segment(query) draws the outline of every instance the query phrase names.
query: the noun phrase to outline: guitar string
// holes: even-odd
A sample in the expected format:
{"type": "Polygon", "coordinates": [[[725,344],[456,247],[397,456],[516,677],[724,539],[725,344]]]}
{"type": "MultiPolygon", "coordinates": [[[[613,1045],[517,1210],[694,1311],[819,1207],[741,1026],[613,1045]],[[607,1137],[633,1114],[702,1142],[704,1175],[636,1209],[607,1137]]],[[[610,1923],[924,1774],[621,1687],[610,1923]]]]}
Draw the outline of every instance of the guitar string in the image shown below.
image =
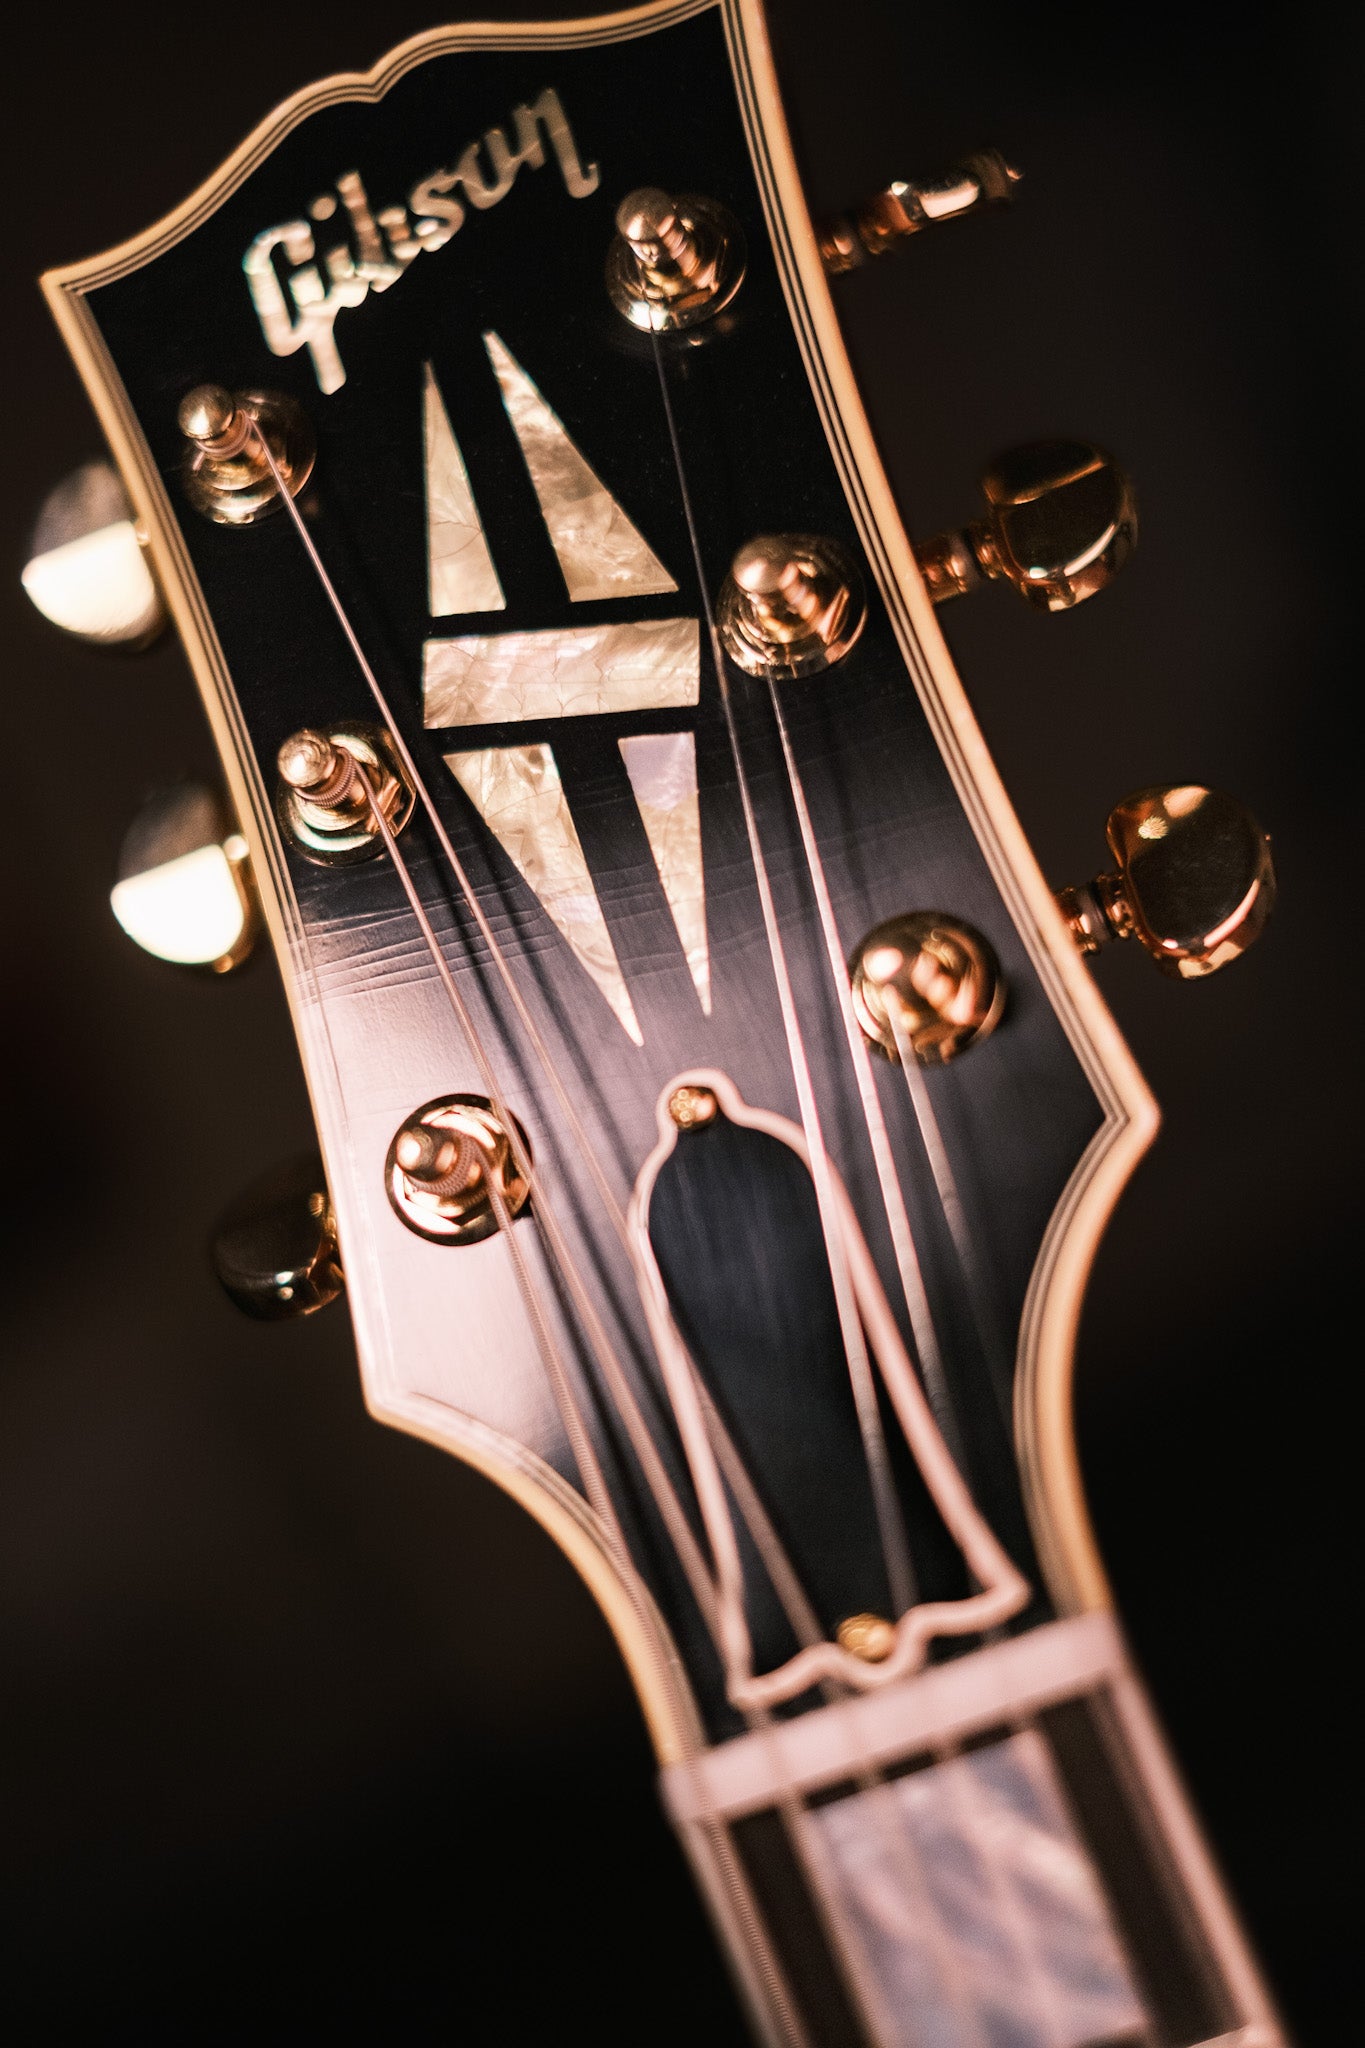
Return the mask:
{"type": "MultiPolygon", "coordinates": [[[[929,1395],[949,1441],[960,1440],[941,1365],[941,1355],[864,1040],[852,1012],[851,994],[826,879],[783,709],[774,683],[769,690],[833,978],[848,1032],[850,1049],[916,1346],[929,1338],[919,1357],[929,1395]]],[[[809,1093],[809,1073],[742,756],[723,655],[706,581],[699,536],[658,329],[651,323],[650,337],[674,464],[708,628],[729,739],[799,1098],[804,1080],[809,1093]]],[[[859,1791],[871,1798],[874,1821],[914,1892],[932,1909],[927,1914],[941,1966],[941,1983],[970,2036],[984,2043],[982,2024],[928,1884],[922,1852],[895,1786],[858,1741],[851,1745],[850,1766],[859,1791]]],[[[856,2003],[864,2006],[868,1994],[856,1988],[870,1979],[861,1940],[818,1879],[819,1866],[829,1864],[825,1843],[813,1843],[813,1816],[805,1799],[782,1799],[779,1812],[798,1861],[811,1876],[811,1892],[856,2003]]],[[[806,1122],[806,1099],[801,1103],[813,1170],[818,1157],[829,1170],[816,1111],[806,1122]]],[[[826,1249],[834,1268],[830,1231],[826,1229],[826,1249]]]]}
{"type": "Polygon", "coordinates": [[[718,685],[791,1068],[810,1159],[822,1231],[869,1478],[890,1594],[898,1613],[908,1610],[915,1598],[913,1570],[898,1492],[895,1484],[863,1327],[854,1296],[835,1206],[831,1170],[742,750],[723,653],[714,615],[658,329],[651,324],[650,338],[672,453],[718,685]]]}
{"type": "Polygon", "coordinates": [[[832,981],[844,1029],[875,1164],[911,1328],[928,1397],[941,1430],[962,1464],[961,1434],[946,1377],[936,1329],[881,1106],[867,1041],[853,1010],[851,987],[828,883],[777,680],[769,676],[768,692],[822,931],[832,981]]]}
{"type": "Polygon", "coordinates": [[[917,1122],[951,1240],[998,1405],[1008,1428],[1012,1422],[1011,1372],[1008,1351],[997,1322],[972,1239],[955,1174],[922,1067],[914,1051],[905,1015],[894,989],[888,989],[885,1004],[905,1085],[917,1122]]]}
{"type": "MultiPolygon", "coordinates": [[[[487,1057],[477,1042],[477,1035],[473,1026],[473,1018],[470,1018],[466,1011],[461,1017],[459,1012],[463,1012],[463,1006],[458,999],[458,993],[452,984],[448,970],[440,952],[440,947],[436,941],[436,936],[430,927],[430,923],[426,918],[426,914],[422,908],[422,904],[413,887],[405,869],[405,864],[397,852],[390,835],[385,834],[391,855],[397,867],[403,876],[403,884],[409,896],[413,910],[424,930],[424,937],[429,946],[443,981],[446,983],[446,990],[452,999],[452,1005],[456,1011],[456,1018],[460,1018],[460,1022],[465,1026],[465,1034],[471,1038],[471,1049],[475,1049],[481,1068],[485,1074],[485,1085],[489,1085],[489,1095],[493,1101],[493,1105],[499,1116],[503,1121],[503,1125],[510,1130],[510,1137],[512,1137],[512,1148],[515,1153],[521,1149],[516,1142],[516,1126],[508,1114],[505,1114],[505,1108],[499,1099],[499,1093],[487,1061],[487,1057]]],[[[318,557],[310,537],[303,526],[303,521],[299,512],[299,508],[293,504],[293,497],[282,484],[282,480],[278,474],[278,470],[272,458],[272,451],[266,446],[264,446],[264,436],[260,436],[264,450],[264,458],[274,473],[274,479],[276,479],[276,486],[280,491],[280,497],[291,513],[291,517],[295,523],[295,527],[299,532],[299,537],[305,546],[305,550],[311,561],[323,590],[327,596],[338,616],[338,620],[343,627],[351,647],[359,666],[375,697],[385,716],[385,720],[393,732],[393,721],[383,694],[379,688],[379,683],[368,666],[364,653],[358,644],[358,640],[352,628],[336,592],[325,572],[325,568],[318,557]]],[[[596,1323],[596,1317],[593,1317],[593,1312],[585,1295],[581,1289],[581,1282],[573,1288],[579,1309],[579,1313],[585,1314],[585,1321],[589,1321],[589,1323],[596,1323]]],[[[415,773],[415,764],[411,764],[411,757],[403,747],[403,754],[407,754],[407,759],[411,765],[411,772],[413,772],[413,781],[420,790],[428,809],[432,809],[432,799],[430,799],[430,795],[422,783],[422,778],[415,773]]],[[[528,1179],[534,1185],[534,1170],[530,1165],[530,1160],[522,1158],[518,1160],[518,1166],[524,1173],[528,1179]]],[[[463,876],[463,870],[460,870],[460,864],[452,857],[452,867],[456,872],[456,879],[462,883],[466,894],[471,896],[471,891],[469,891],[469,885],[463,876]]],[[[606,1364],[606,1360],[604,1360],[604,1353],[607,1349],[602,1340],[602,1331],[600,1331],[600,1324],[593,1333],[598,1341],[597,1346],[601,1364],[606,1364]]],[[[614,1389],[618,1403],[618,1407],[622,1407],[628,1414],[628,1392],[623,1389],[614,1389]],[[622,1399],[622,1393],[626,1393],[626,1399],[622,1399]]],[[[552,1248],[559,1252],[559,1264],[561,1264],[561,1268],[569,1268],[571,1271],[571,1264],[563,1252],[563,1238],[560,1243],[552,1248]]],[[[679,1543],[679,1548],[683,1548],[686,1553],[686,1548],[690,1548],[690,1544],[686,1544],[686,1539],[691,1534],[684,1529],[684,1542],[679,1543]]],[[[552,1064],[548,1062],[548,1057],[542,1048],[542,1043],[538,1049],[546,1067],[552,1064]]],[[[714,621],[710,621],[710,616],[708,616],[708,624],[712,629],[712,645],[714,645],[714,621]]],[[[703,1596],[700,1600],[700,1605],[706,1613],[706,1600],[703,1596]]],[[[491,940],[491,950],[497,950],[495,943],[489,931],[489,940],[491,940]]],[[[401,745],[401,735],[395,734],[395,741],[401,745]]],[[[808,1623],[805,1628],[797,1631],[805,1635],[808,1630],[808,1623]]],[[[696,1571],[690,1575],[694,1581],[694,1585],[696,1585],[696,1571]]],[[[445,839],[443,826],[440,832],[440,838],[445,839]]],[[[540,1198],[540,1208],[544,1208],[544,1198],[540,1198]]],[[[604,1497],[604,1483],[602,1483],[602,1492],[599,1497],[604,1497]]],[[[749,812],[749,818],[753,824],[753,813],[749,812]]],[[[526,1275],[526,1286],[530,1287],[530,1281],[526,1275]]],[[[629,1432],[634,1436],[639,1436],[639,1432],[629,1432]]],[[[383,829],[383,819],[378,819],[381,824],[381,829],[383,829]]],[[[616,1374],[607,1374],[612,1378],[616,1378],[616,1374]]],[[[743,761],[741,763],[741,774],[743,774],[743,761]]],[[[772,897],[769,897],[769,905],[772,905],[772,897]]],[[[788,983],[788,995],[790,995],[790,983],[788,983]]],[[[505,1226],[505,1216],[501,1221],[505,1226]]],[[[777,1579],[774,1573],[768,1574],[777,1579]]],[[[649,1438],[645,1437],[645,1442],[649,1442],[649,1438]]],[[[759,858],[761,858],[761,850],[759,850],[759,858]]],[[[669,1516],[669,1522],[674,1519],[669,1516]]],[[[724,674],[721,669],[719,674],[724,674]]],[[[578,1276],[573,1276],[576,1281],[578,1276]]],[[[548,1217],[546,1217],[546,1223],[548,1223],[548,1217]]]]}
{"type": "MultiPolygon", "coordinates": [[[[370,807],[453,1012],[468,1043],[518,1171],[532,1191],[531,1212],[585,1324],[588,1339],[703,1617],[714,1604],[714,1590],[699,1548],[625,1373],[604,1331],[589,1290],[577,1270],[548,1194],[508,1109],[491,1060],[448,965],[407,866],[364,772],[360,770],[370,799],[370,807]]],[[[256,428],[256,438],[308,558],[409,772],[430,813],[435,811],[351,623],[263,434],[256,428]]],[[[564,1419],[587,1488],[591,1483],[610,1509],[604,1519],[629,1570],[629,1552],[584,1423],[578,1417],[571,1428],[567,1413],[564,1419]]],[[[549,1320],[534,1299],[534,1289],[525,1297],[538,1341],[554,1389],[571,1399],[568,1376],[549,1337],[549,1320]]],[[[463,889],[469,891],[463,868],[451,851],[452,864],[463,889]]],[[[519,1246],[514,1253],[520,1285],[522,1269],[519,1246]]],[[[516,1243],[511,1227],[504,1232],[510,1247],[516,1243]]]]}
{"type": "MultiPolygon", "coordinates": [[[[497,1225],[511,1252],[515,1271],[590,1499],[612,1536],[626,1569],[622,1577],[633,1586],[628,1549],[599,1465],[556,1352],[521,1253],[511,1218],[494,1177],[487,1186],[497,1225]]],[[[405,860],[401,856],[377,790],[358,761],[353,771],[367,793],[370,810],[453,1009],[480,1064],[493,1106],[511,1140],[517,1127],[499,1100],[491,1067],[486,1066],[471,1017],[456,985],[405,860]]],[[[793,2048],[805,2048],[806,2034],[785,1976],[772,1953],[770,1939],[727,1832],[715,1829],[713,1844],[729,1893],[748,1930],[749,1947],[763,1970],[770,1993],[780,2008],[793,2048]]],[[[685,1520],[681,1536],[693,1560],[689,1575],[704,1622],[720,1650],[720,1629],[713,1593],[685,1520]]],[[[523,1147],[517,1169],[529,1178],[523,1147]]],[[[758,1725],[759,1716],[744,1716],[750,1727],[758,1725]]],[[[537,1207],[543,1212],[544,1196],[537,1197],[537,1207]]]]}
{"type": "MultiPolygon", "coordinates": [[[[593,1337],[593,1347],[643,1473],[709,1631],[719,1645],[714,1582],[628,1380],[605,1335],[588,1290],[578,1276],[543,1187],[498,1089],[490,1060],[446,964],[439,943],[413,888],[404,862],[386,829],[383,833],[447,995],[476,1060],[520,1173],[536,1193],[532,1211],[555,1241],[551,1249],[593,1337]]],[[[303,548],[426,809],[467,904],[475,914],[523,1018],[528,1017],[508,965],[401,735],[396,731],[390,707],[264,436],[253,430],[303,548]]],[[[725,1424],[708,1397],[703,1403],[718,1460],[786,1617],[803,1646],[819,1635],[810,1602],[725,1424]]],[[[531,1045],[566,1111],[578,1146],[592,1167],[600,1195],[634,1265],[634,1255],[621,1211],[539,1033],[530,1026],[531,1045]]],[[[686,1363],[701,1386],[694,1361],[686,1363]]]]}

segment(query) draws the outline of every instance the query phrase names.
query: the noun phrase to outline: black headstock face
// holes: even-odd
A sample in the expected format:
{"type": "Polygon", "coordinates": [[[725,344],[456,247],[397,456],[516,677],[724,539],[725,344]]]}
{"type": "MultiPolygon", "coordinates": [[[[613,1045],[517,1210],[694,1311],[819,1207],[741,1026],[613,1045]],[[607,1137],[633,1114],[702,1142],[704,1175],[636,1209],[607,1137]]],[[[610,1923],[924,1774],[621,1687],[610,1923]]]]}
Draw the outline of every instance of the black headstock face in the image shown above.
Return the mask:
{"type": "MultiPolygon", "coordinates": [[[[1020,1626],[1095,1591],[1065,1425],[1069,1341],[1089,1246],[1151,1123],[1145,1096],[1077,964],[980,746],[917,579],[862,421],[792,171],[757,12],[731,4],[663,6],[581,27],[439,32],[407,46],[367,80],[336,79],[293,101],[182,211],[131,247],[49,281],[137,497],[210,710],[278,946],[317,1112],[370,1404],[380,1416],[448,1445],[519,1493],[574,1555],[613,1616],[666,1742],[683,1740],[660,1673],[671,1636],[712,1735],[736,1723],[692,1587],[565,1267],[579,1276],[654,1452],[696,1528],[691,1475],[625,1236],[612,1227],[660,1141],[659,1103],[684,1074],[716,1073],[754,1115],[675,1132],[646,1225],[669,1299],[764,1505],[807,1582],[821,1632],[853,1613],[893,1611],[813,1185],[784,1129],[803,1117],[708,622],[737,549],[758,533],[820,535],[854,561],[868,611],[851,652],[779,692],[844,957],[884,919],[932,910],[985,936],[1008,991],[998,1029],[922,1080],[960,1197],[969,1275],[901,1069],[878,1056],[872,1078],[942,1353],[941,1417],[981,1511],[1031,1588],[1020,1626]],[[484,1056],[461,1029],[391,859],[321,865],[278,825],[278,748],[299,729],[377,721],[376,703],[290,518],[217,525],[193,505],[176,409],[203,382],[294,400],[317,442],[302,517],[478,904],[471,906],[420,803],[398,842],[484,1056]],[[525,1136],[559,1239],[537,1228],[537,1200],[504,1240],[440,1243],[406,1226],[391,1201],[395,1134],[424,1104],[486,1092],[486,1063],[525,1136]],[[647,185],[716,202],[742,234],[743,280],[713,320],[656,339],[622,318],[605,279],[619,201],[647,185]],[[611,1549],[524,1302],[529,1286],[550,1329],[631,1561],[611,1549]]],[[[823,1136],[904,1336],[912,1333],[794,794],[766,684],[730,666],[726,681],[823,1136]]],[[[965,1597],[967,1569],[913,1457],[895,1448],[891,1471],[921,1600],[965,1597]]],[[[757,1669],[789,1655],[788,1625],[745,1552],[757,1669]]]]}

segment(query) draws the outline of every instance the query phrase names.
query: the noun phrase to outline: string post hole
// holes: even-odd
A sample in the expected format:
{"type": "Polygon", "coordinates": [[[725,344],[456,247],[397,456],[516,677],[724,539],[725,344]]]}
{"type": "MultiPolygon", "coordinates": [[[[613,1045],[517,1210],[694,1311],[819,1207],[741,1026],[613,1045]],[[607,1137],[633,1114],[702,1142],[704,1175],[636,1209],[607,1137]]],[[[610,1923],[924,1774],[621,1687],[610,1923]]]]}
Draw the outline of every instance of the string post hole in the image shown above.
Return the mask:
{"type": "Polygon", "coordinates": [[[1012,201],[1022,174],[996,149],[983,149],[959,161],[938,177],[894,182],[852,208],[847,215],[818,224],[816,236],[827,274],[839,276],[899,247],[926,229],[968,218],[1012,201]]]}
{"type": "MultiPolygon", "coordinates": [[[[485,1096],[458,1095],[434,1099],[408,1117],[394,1135],[385,1163],[385,1184],[390,1204],[404,1225],[429,1241],[444,1244],[472,1244],[500,1229],[499,1206],[509,1221],[524,1211],[530,1196],[530,1185],[518,1168],[508,1133],[485,1096]]],[[[525,1134],[517,1129],[523,1155],[527,1157],[525,1134]]]]}
{"type": "Polygon", "coordinates": [[[862,1612],[846,1618],[839,1623],[836,1632],[836,1640],[843,1650],[865,1662],[878,1663],[885,1661],[895,1650],[897,1639],[895,1626],[890,1620],[869,1612],[862,1612]]]}
{"type": "Polygon", "coordinates": [[[1081,953],[1092,954],[1112,940],[1134,938],[1168,976],[1199,979],[1228,965],[1254,942],[1267,922],[1275,901],[1276,883],[1268,836],[1239,799],[1198,785],[1158,785],[1127,796],[1109,815],[1105,832],[1117,870],[1057,893],[1058,904],[1081,953]]]}
{"type": "Polygon", "coordinates": [[[253,524],[282,506],[281,483],[296,497],[313,471],[316,449],[311,422],[296,401],[278,392],[233,392],[220,385],[206,384],[192,388],[180,401],[176,420],[187,445],[182,468],[184,488],[194,508],[214,523],[236,527],[253,524]]]}
{"type": "Polygon", "coordinates": [[[670,1095],[667,1106],[669,1116],[676,1127],[685,1132],[705,1127],[714,1121],[719,1111],[718,1100],[713,1090],[692,1084],[683,1084],[670,1095]]]}
{"type": "Polygon", "coordinates": [[[843,658],[856,642],[866,621],[866,604],[860,576],[848,552],[831,538],[802,534],[766,534],[753,538],[737,551],[717,603],[716,624],[729,658],[748,674],[775,680],[816,674],[843,658]]]}
{"type": "Polygon", "coordinates": [[[854,1015],[870,1044],[894,1062],[901,1063],[907,1050],[921,1066],[942,1065],[991,1034],[1004,1014],[1006,987],[994,952],[981,934],[957,918],[936,912],[913,912],[884,921],[869,932],[856,949],[850,966],[854,1015]]]}
{"type": "Polygon", "coordinates": [[[632,325],[648,333],[687,329],[713,317],[733,298],[743,279],[747,252],[741,228],[725,207],[701,195],[689,194],[674,198],[658,187],[641,187],[629,193],[616,210],[616,234],[608,250],[605,279],[612,302],[632,325]]]}
{"type": "Polygon", "coordinates": [[[916,559],[930,599],[936,604],[977,590],[987,579],[1005,581],[1034,608],[1053,612],[1069,609],[1107,587],[1129,558],[1137,542],[1137,503],[1132,481],[1114,459],[1092,443],[1075,440],[1055,440],[1021,446],[998,456],[981,480],[987,516],[915,546],[916,559]]]}
{"type": "Polygon", "coordinates": [[[295,731],[280,746],[277,756],[276,818],[287,840],[306,858],[318,865],[353,865],[383,852],[383,838],[375,812],[380,810],[392,834],[400,833],[411,817],[416,799],[412,784],[387,728],[366,722],[348,721],[295,731]]]}

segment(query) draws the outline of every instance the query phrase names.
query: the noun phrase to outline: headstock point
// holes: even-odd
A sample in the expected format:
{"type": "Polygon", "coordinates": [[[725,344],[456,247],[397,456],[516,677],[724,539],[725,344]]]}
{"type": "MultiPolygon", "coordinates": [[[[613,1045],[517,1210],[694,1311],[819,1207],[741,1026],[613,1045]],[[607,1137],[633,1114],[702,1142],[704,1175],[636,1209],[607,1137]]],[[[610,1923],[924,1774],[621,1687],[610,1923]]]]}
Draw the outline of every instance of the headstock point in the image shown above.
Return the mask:
{"type": "Polygon", "coordinates": [[[1197,785],[1157,785],[1129,795],[1110,812],[1105,831],[1116,868],[1085,885],[1061,890],[1057,900],[1080,951],[1090,955],[1112,940],[1135,938],[1167,975],[1187,980],[1212,974],[1246,951],[1264,928],[1275,902],[1276,886],[1269,839],[1249,810],[1234,797],[1197,785]]]}
{"type": "Polygon", "coordinates": [[[986,517],[916,547],[916,557],[932,602],[939,603],[977,588],[983,580],[1005,580],[1033,607],[1053,612],[1072,608],[1108,585],[1130,556],[1137,541],[1137,498],[1126,472],[1104,451],[1090,442],[1058,439],[1024,445],[999,456],[980,481],[987,507],[986,517]]]}

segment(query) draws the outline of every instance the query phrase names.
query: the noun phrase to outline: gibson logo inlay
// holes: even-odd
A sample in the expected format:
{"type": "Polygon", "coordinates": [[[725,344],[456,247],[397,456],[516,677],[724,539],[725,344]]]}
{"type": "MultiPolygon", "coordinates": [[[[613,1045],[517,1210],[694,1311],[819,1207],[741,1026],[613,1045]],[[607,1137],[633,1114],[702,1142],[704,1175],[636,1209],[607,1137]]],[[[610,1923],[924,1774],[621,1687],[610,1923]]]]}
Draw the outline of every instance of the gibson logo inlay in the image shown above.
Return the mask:
{"type": "Polygon", "coordinates": [[[548,87],[532,104],[516,106],[511,115],[512,143],[503,129],[495,126],[469,145],[452,168],[438,169],[414,186],[406,204],[372,210],[358,170],[338,176],[335,189],[314,200],[308,210],[315,222],[326,222],[337,212],[337,195],[349,218],[351,236],[324,253],[319,266],[313,230],[302,217],[264,230],[250,245],[242,262],[267,345],[279,357],[308,347],[322,393],[332,393],[347,380],[333,333],[337,314],[394,285],[419,254],[437,252],[453,237],[466,219],[466,203],[481,211],[493,207],[510,191],[521,167],[543,168],[548,141],[570,198],[583,198],[598,189],[598,165],[583,165],[558,93],[548,87]],[[279,248],[293,268],[282,276],[274,253],[279,248]]]}

